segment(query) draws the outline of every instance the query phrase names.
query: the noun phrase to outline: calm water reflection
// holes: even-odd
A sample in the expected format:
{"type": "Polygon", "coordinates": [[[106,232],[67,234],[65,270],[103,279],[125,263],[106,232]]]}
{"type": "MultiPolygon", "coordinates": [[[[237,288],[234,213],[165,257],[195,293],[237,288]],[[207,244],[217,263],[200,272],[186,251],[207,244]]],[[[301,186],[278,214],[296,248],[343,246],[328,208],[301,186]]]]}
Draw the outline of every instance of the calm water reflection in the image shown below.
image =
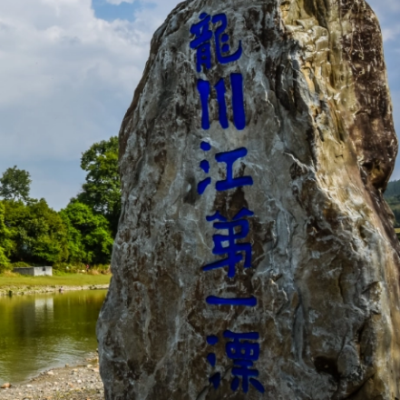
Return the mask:
{"type": "Polygon", "coordinates": [[[100,309],[107,291],[94,291],[84,291],[68,292],[63,294],[32,296],[19,296],[0,298],[0,384],[6,382],[17,383],[37,374],[43,370],[73,362],[96,350],[97,344],[95,334],[95,327],[100,309]]]}

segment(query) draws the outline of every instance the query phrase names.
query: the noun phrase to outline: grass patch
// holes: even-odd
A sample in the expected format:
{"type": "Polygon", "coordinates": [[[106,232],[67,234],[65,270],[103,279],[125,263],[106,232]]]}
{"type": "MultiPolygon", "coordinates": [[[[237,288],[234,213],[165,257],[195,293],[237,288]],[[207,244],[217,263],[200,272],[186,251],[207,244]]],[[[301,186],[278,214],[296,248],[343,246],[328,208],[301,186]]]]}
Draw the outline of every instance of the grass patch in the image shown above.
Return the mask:
{"type": "Polygon", "coordinates": [[[106,275],[100,274],[96,275],[88,274],[65,274],[52,276],[38,277],[23,276],[23,275],[7,272],[0,275],[0,287],[19,286],[28,286],[32,287],[43,286],[73,286],[96,285],[102,285],[109,284],[112,275],[106,275]]]}

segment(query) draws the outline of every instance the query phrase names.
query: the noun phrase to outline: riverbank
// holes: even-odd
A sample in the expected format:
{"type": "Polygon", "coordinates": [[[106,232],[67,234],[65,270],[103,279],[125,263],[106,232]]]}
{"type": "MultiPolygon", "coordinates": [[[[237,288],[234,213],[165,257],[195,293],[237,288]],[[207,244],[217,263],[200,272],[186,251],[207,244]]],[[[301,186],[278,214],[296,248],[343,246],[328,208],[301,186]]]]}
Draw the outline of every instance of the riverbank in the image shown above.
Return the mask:
{"type": "Polygon", "coordinates": [[[111,277],[111,274],[106,275],[98,274],[94,275],[90,274],[67,274],[59,276],[34,277],[18,275],[17,274],[4,274],[0,276],[0,296],[20,295],[31,294],[52,293],[61,291],[82,290],[87,290],[108,289],[111,277]]]}
{"type": "Polygon", "coordinates": [[[5,296],[23,295],[42,294],[60,292],[74,291],[85,290],[105,290],[109,288],[108,284],[103,285],[94,285],[72,286],[41,286],[32,288],[31,286],[7,286],[0,288],[0,297],[5,296]]]}
{"type": "Polygon", "coordinates": [[[28,383],[13,385],[13,382],[0,382],[4,388],[0,389],[0,398],[3,400],[55,400],[63,399],[70,400],[104,400],[104,394],[103,385],[99,373],[98,358],[93,356],[86,359],[86,363],[73,366],[66,366],[62,368],[53,369],[42,373],[38,376],[32,379],[28,383]],[[6,388],[10,383],[11,387],[6,388]]]}

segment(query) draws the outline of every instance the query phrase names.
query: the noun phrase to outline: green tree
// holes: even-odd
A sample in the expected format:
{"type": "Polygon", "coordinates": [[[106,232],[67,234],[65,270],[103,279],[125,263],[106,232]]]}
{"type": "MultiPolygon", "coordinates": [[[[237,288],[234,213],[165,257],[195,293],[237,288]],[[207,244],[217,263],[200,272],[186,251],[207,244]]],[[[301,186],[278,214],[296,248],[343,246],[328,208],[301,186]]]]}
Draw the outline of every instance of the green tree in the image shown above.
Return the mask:
{"type": "Polygon", "coordinates": [[[86,178],[86,182],[82,187],[82,192],[77,196],[77,200],[81,203],[88,205],[95,213],[103,215],[109,222],[113,236],[114,238],[117,231],[118,222],[121,210],[121,191],[120,178],[118,168],[118,138],[115,136],[106,141],[93,144],[90,149],[83,153],[81,160],[81,168],[87,172],[86,178]]]}
{"type": "Polygon", "coordinates": [[[392,181],[388,182],[387,187],[384,193],[384,197],[387,198],[398,196],[400,195],[400,180],[394,180],[396,181],[392,181]]]}
{"type": "Polygon", "coordinates": [[[81,262],[95,264],[106,264],[110,262],[111,254],[113,243],[113,239],[107,219],[102,215],[93,213],[92,209],[87,205],[75,200],[70,202],[66,208],[59,212],[67,228],[68,238],[69,262],[74,263],[81,262]]]}
{"type": "Polygon", "coordinates": [[[7,200],[13,199],[14,200],[19,200],[28,201],[29,199],[30,187],[31,181],[29,172],[22,170],[18,169],[16,165],[15,167],[9,168],[5,171],[0,179],[0,196],[7,200]]]}
{"type": "Polygon", "coordinates": [[[8,256],[10,256],[13,247],[13,243],[11,240],[11,233],[5,223],[4,218],[5,209],[4,204],[0,201],[0,270],[6,265],[8,264],[9,260],[8,256]]]}
{"type": "Polygon", "coordinates": [[[10,230],[13,243],[13,249],[10,256],[11,261],[22,261],[34,264],[52,264],[58,262],[66,261],[68,256],[67,228],[59,214],[48,206],[45,200],[42,199],[38,201],[33,201],[26,205],[21,201],[8,200],[3,202],[5,209],[5,215],[4,220],[5,224],[10,230]]]}

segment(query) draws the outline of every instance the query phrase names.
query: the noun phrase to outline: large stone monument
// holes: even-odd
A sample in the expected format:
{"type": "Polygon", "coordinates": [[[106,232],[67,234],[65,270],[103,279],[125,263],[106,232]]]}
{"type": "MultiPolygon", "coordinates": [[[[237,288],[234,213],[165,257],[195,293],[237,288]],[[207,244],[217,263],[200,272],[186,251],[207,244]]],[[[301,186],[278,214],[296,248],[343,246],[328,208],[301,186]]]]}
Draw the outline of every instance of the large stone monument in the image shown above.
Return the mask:
{"type": "Polygon", "coordinates": [[[123,190],[123,207],[112,259],[113,278],[97,329],[102,376],[107,400],[219,400],[223,399],[314,400],[400,400],[399,244],[392,227],[393,217],[382,196],[394,165],[397,149],[379,25],[374,13],[364,0],[193,0],[180,3],[154,35],[148,64],[120,130],[120,162],[123,190]]]}

